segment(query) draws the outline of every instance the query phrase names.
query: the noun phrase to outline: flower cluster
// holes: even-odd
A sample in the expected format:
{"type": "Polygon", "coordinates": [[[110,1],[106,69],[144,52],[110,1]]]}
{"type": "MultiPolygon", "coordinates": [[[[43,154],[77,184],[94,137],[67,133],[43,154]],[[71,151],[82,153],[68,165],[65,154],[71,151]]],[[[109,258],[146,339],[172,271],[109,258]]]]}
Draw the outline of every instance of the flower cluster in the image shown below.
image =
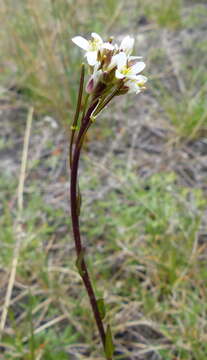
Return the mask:
{"type": "Polygon", "coordinates": [[[131,56],[134,45],[134,38],[127,36],[122,40],[120,45],[113,43],[113,39],[111,38],[105,43],[97,33],[91,33],[91,40],[87,40],[80,36],[75,36],[72,40],[76,45],[85,50],[85,56],[89,65],[91,74],[85,90],[91,94],[95,94],[97,97],[100,90],[105,93],[115,87],[119,88],[118,95],[130,92],[134,92],[137,94],[144,88],[147,78],[139,73],[145,68],[145,62],[140,61],[141,57],[131,56]]]}

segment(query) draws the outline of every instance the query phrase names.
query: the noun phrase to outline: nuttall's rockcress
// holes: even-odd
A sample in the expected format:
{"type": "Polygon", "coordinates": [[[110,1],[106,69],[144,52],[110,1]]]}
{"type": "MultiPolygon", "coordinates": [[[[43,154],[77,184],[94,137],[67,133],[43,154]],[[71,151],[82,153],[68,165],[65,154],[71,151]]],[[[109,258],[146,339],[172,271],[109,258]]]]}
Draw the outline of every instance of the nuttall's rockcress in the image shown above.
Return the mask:
{"type": "Polygon", "coordinates": [[[85,64],[82,64],[78,97],[76,110],[73,122],[71,126],[70,153],[70,168],[71,172],[70,191],[71,215],[73,232],[77,257],[76,264],[88,294],[92,309],[104,350],[106,359],[111,360],[113,356],[114,349],[112,339],[110,325],[104,326],[104,304],[103,299],[97,299],[91,282],[84,256],[84,247],[81,240],[79,221],[81,202],[81,196],[78,181],[78,169],[81,150],[86,133],[96,118],[101,112],[111,101],[116,96],[134,92],[138,95],[144,88],[147,78],[139,73],[145,68],[145,63],[141,61],[141,57],[131,55],[134,45],[134,38],[127,36],[122,40],[120,45],[114,42],[112,37],[106,42],[97,34],[92,32],[90,41],[80,36],[76,36],[72,38],[73,42],[85,51],[85,57],[88,64],[89,74],[89,78],[85,87],[85,97],[84,92],[85,64]]]}

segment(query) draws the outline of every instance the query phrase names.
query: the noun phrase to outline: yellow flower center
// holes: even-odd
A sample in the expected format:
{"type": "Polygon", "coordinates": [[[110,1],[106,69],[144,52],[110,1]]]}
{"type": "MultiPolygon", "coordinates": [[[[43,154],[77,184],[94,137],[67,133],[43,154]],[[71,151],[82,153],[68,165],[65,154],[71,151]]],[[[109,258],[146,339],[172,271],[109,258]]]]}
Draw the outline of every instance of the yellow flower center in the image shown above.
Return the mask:
{"type": "Polygon", "coordinates": [[[127,66],[124,66],[121,72],[122,72],[123,76],[124,75],[130,74],[131,70],[132,69],[125,67],[127,66]]]}
{"type": "Polygon", "coordinates": [[[101,44],[101,42],[97,39],[92,39],[94,40],[89,40],[90,51],[97,51],[99,48],[101,44]]]}

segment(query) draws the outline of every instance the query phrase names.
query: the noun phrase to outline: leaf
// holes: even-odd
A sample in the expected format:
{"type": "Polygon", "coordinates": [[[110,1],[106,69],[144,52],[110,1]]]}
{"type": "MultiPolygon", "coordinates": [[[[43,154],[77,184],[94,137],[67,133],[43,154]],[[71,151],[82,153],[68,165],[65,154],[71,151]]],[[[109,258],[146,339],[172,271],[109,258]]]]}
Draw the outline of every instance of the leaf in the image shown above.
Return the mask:
{"type": "Polygon", "coordinates": [[[97,300],[98,309],[100,314],[101,319],[105,319],[104,318],[106,314],[106,312],[104,300],[105,299],[101,298],[97,300]]]}
{"type": "Polygon", "coordinates": [[[107,325],[106,335],[105,344],[105,353],[107,360],[112,359],[113,354],[114,352],[114,348],[112,336],[110,325],[107,325]]]}
{"type": "Polygon", "coordinates": [[[84,255],[84,250],[82,249],[77,258],[76,262],[76,266],[81,277],[83,276],[82,264],[84,255]]]}

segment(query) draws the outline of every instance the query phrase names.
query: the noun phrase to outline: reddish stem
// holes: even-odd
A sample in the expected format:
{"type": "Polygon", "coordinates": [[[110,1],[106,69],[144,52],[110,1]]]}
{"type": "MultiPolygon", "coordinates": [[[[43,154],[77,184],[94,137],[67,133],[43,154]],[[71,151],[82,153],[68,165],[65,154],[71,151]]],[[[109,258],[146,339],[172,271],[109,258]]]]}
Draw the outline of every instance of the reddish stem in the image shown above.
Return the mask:
{"type": "Polygon", "coordinates": [[[83,136],[90,126],[90,117],[92,113],[98,104],[98,100],[91,104],[83,120],[76,142],[71,165],[71,180],[70,189],[71,207],[71,211],[72,225],[74,237],[77,256],[77,261],[82,257],[80,266],[81,270],[80,274],[86,289],[91,305],[103,346],[105,349],[105,340],[106,336],[102,320],[99,311],[96,298],[88,272],[83,253],[84,249],[82,245],[80,233],[79,220],[77,201],[77,191],[78,169],[80,156],[82,145],[83,136]]]}

